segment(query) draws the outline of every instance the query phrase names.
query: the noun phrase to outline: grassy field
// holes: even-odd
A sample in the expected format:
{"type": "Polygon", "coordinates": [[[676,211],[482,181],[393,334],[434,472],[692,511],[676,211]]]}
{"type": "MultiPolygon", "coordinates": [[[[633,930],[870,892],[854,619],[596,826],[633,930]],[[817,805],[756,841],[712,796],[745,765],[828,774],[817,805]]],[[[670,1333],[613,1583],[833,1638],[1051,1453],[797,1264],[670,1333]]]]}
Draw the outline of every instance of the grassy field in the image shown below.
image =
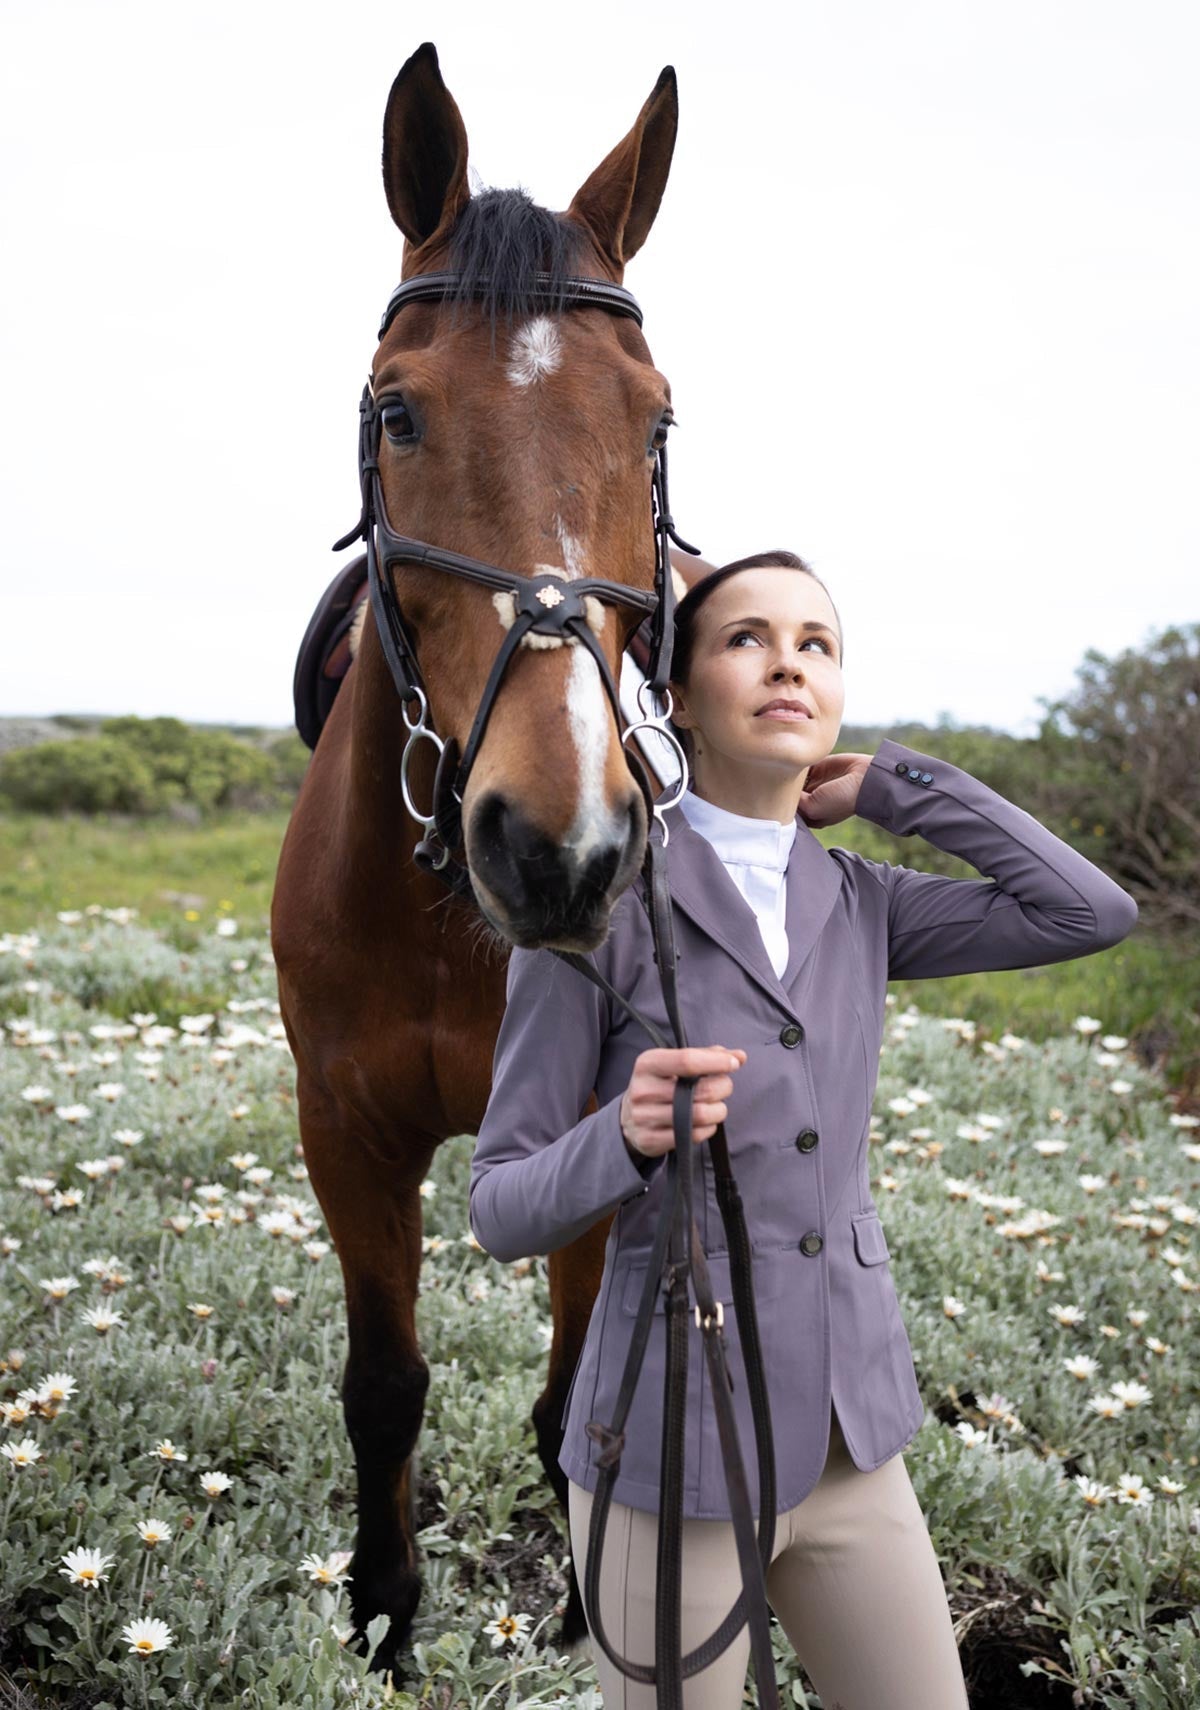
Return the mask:
{"type": "MultiPolygon", "coordinates": [[[[355,1481],[337,1396],[346,1342],[339,1271],[299,1153],[292,1064],[278,1020],[269,947],[227,883],[195,919],[152,928],[119,910],[137,887],[118,890],[111,910],[0,937],[0,1402],[0,1701],[18,1709],[107,1710],[180,1704],[297,1710],[384,1704],[427,1710],[599,1710],[591,1661],[555,1649],[556,1610],[565,1592],[566,1528],[537,1463],[528,1414],[543,1381],[550,1326],[545,1259],[502,1265],[477,1248],[465,1218],[471,1136],[446,1141],[424,1186],[425,1252],[417,1325],[432,1375],[419,1459],[418,1520],[425,1588],[402,1678],[384,1684],[345,1646],[355,1481]],[[147,1655],[131,1654],[126,1626],[147,1617],[164,1622],[147,1655]],[[493,1644],[500,1614],[528,1616],[527,1633],[493,1644]],[[79,1583],[79,1550],[100,1552],[97,1583],[79,1583]]],[[[906,1458],[945,1576],[975,1710],[1078,1706],[1195,1710],[1200,1682],[1200,1440],[1194,1295],[1200,1290],[1200,1126],[1121,1042],[1065,1028],[1043,1042],[998,1039],[894,1003],[885,1041],[869,1167],[927,1411],[906,1458]]],[[[784,1703],[818,1705],[777,1626],[774,1661],[784,1703]]]]}
{"type": "MultiPolygon", "coordinates": [[[[141,921],[162,929],[174,943],[185,944],[195,937],[199,922],[218,912],[265,929],[276,861],[289,816],[278,814],[215,816],[196,825],[180,821],[0,815],[0,930],[20,930],[54,921],[58,910],[80,910],[91,904],[135,908],[141,921]]],[[[1130,1037],[1141,1061],[1161,1067],[1171,1086],[1200,1094],[1200,934],[1157,936],[1139,925],[1129,939],[1109,952],[1053,967],[893,985],[901,1005],[914,1002],[930,1012],[968,1017],[995,1036],[1008,1028],[1039,1041],[1066,1027],[1081,1013],[1096,1015],[1107,1031],[1130,1037]]],[[[874,827],[855,821],[821,834],[823,842],[857,849],[875,859],[897,858],[874,827]]],[[[907,865],[921,865],[921,842],[909,838],[900,851],[907,865]]]]}

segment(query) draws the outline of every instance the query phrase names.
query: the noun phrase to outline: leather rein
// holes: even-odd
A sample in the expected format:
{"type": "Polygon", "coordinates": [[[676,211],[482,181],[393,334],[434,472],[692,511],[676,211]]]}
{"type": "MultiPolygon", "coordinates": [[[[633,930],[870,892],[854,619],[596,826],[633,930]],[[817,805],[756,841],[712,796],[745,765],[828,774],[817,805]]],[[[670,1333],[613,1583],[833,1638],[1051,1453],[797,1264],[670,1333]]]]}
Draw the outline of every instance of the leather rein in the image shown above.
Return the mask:
{"type": "MultiPolygon", "coordinates": [[[[730,1262],[732,1290],[751,1402],[759,1483],[757,1538],[732,1402],[721,1305],[716,1299],[695,1221],[692,1109],[696,1078],[678,1078],[673,1103],[675,1145],[666,1158],[666,1189],[611,1421],[589,1420],[585,1432],[600,1446],[583,1584],[585,1611],[595,1639],[622,1674],[655,1687],[661,1710],[683,1710],[683,1680],[709,1666],[748,1624],[760,1706],[779,1710],[764,1581],[775,1532],[775,1465],[768,1399],[753,1294],[751,1249],[741,1199],[732,1173],[723,1123],[708,1142],[730,1262]],[[666,1296],[666,1349],[657,1564],[655,1662],[643,1665],[620,1655],[604,1630],[599,1607],[600,1564],[606,1525],[625,1441],[624,1428],[647,1348],[660,1283],[666,1296]],[[682,1655],[682,1519],[688,1352],[688,1278],[710,1378],[743,1588],[723,1621],[701,1645],[682,1655]]],[[[628,760],[646,800],[649,821],[643,875],[655,957],[675,1046],[687,1045],[679,1004],[663,810],[678,800],[687,782],[687,763],[667,722],[674,605],[668,541],[695,553],[676,533],[668,504],[665,448],[657,450],[651,484],[651,522],[656,550],[653,592],[598,578],[529,577],[396,533],[387,516],[378,464],[382,418],[368,382],[360,399],[359,466],[362,507],[360,520],[333,548],[366,541],[371,608],[409,732],[400,767],[404,805],[425,831],[413,858],[459,894],[474,898],[468,867],[451,854],[462,842],[461,808],[467,780],[507,665],[526,634],[573,637],[591,650],[621,731],[623,715],[611,670],[586,617],[585,598],[633,607],[651,617],[650,670],[637,700],[644,717],[621,732],[628,760]],[[493,663],[461,760],[454,740],[443,741],[431,727],[428,698],[395,591],[392,565],[422,564],[512,595],[514,616],[493,663]],[[676,747],[682,778],[672,801],[656,800],[650,773],[627,741],[642,726],[651,726],[676,747]],[[433,741],[439,753],[431,812],[420,812],[408,788],[409,755],[420,740],[433,741]],[[646,716],[640,695],[647,688],[665,704],[661,717],[646,716]]],[[[596,278],[557,281],[538,274],[533,303],[555,311],[588,306],[643,321],[639,305],[627,289],[596,278]]],[[[403,281],[389,299],[379,337],[406,303],[454,298],[459,277],[439,272],[403,281]]],[[[659,1028],[612,987],[588,956],[553,950],[627,1012],[660,1048],[672,1045],[659,1028]]]]}

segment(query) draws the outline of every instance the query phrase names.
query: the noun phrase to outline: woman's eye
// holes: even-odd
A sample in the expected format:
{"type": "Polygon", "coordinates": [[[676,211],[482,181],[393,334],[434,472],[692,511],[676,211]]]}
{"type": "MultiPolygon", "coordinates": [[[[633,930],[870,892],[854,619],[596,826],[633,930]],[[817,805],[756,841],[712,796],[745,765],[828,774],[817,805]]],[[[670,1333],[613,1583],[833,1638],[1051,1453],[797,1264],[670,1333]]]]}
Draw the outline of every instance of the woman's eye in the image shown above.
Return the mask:
{"type": "Polygon", "coordinates": [[[380,414],[384,430],[390,440],[395,443],[403,443],[417,438],[415,425],[409,411],[402,401],[393,400],[384,404],[381,408],[380,414]]]}
{"type": "MultiPolygon", "coordinates": [[[[823,650],[828,656],[833,657],[833,649],[830,643],[824,638],[816,636],[809,636],[800,645],[802,649],[815,645],[823,650]]],[[[731,638],[729,645],[733,646],[743,638],[749,637],[757,642],[759,638],[756,632],[749,630],[743,630],[735,633],[731,638]]]]}
{"type": "Polygon", "coordinates": [[[650,449],[655,452],[665,449],[669,431],[675,420],[672,412],[668,410],[661,416],[650,444],[650,449]]]}

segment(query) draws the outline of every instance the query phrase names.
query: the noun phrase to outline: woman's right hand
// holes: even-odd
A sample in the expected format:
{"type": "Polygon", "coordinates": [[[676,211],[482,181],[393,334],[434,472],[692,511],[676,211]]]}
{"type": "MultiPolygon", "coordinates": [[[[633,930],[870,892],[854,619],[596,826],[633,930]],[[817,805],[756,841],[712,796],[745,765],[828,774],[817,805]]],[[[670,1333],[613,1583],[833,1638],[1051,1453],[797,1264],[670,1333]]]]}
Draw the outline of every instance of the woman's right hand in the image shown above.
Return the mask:
{"type": "Polygon", "coordinates": [[[620,1106],[620,1122],[626,1143],[636,1155],[656,1157],[675,1147],[673,1107],[677,1079],[697,1076],[692,1108],[692,1141],[698,1143],[710,1137],[727,1115],[726,1101],[733,1089],[732,1074],[746,1061],[745,1049],[689,1046],[682,1048],[651,1048],[639,1054],[620,1106]]]}

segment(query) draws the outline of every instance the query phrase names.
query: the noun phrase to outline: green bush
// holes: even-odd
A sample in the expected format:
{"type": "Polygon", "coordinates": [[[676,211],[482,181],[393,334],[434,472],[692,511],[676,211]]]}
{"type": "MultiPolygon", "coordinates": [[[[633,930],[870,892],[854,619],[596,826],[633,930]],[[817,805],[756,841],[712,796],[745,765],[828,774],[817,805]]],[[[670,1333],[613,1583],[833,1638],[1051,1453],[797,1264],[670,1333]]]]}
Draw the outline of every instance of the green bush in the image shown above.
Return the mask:
{"type": "Polygon", "coordinates": [[[22,811],[147,814],[187,810],[204,814],[218,808],[263,809],[291,802],[303,773],[299,737],[283,738],[266,749],[219,729],[190,726],[178,718],[125,716],[103,719],[97,734],[22,748],[0,758],[0,804],[22,811]]]}
{"type": "Polygon", "coordinates": [[[10,808],[47,813],[73,811],[85,813],[118,812],[143,815],[158,806],[153,769],[126,744],[108,736],[49,741],[5,755],[0,761],[0,801],[10,808]]]}

